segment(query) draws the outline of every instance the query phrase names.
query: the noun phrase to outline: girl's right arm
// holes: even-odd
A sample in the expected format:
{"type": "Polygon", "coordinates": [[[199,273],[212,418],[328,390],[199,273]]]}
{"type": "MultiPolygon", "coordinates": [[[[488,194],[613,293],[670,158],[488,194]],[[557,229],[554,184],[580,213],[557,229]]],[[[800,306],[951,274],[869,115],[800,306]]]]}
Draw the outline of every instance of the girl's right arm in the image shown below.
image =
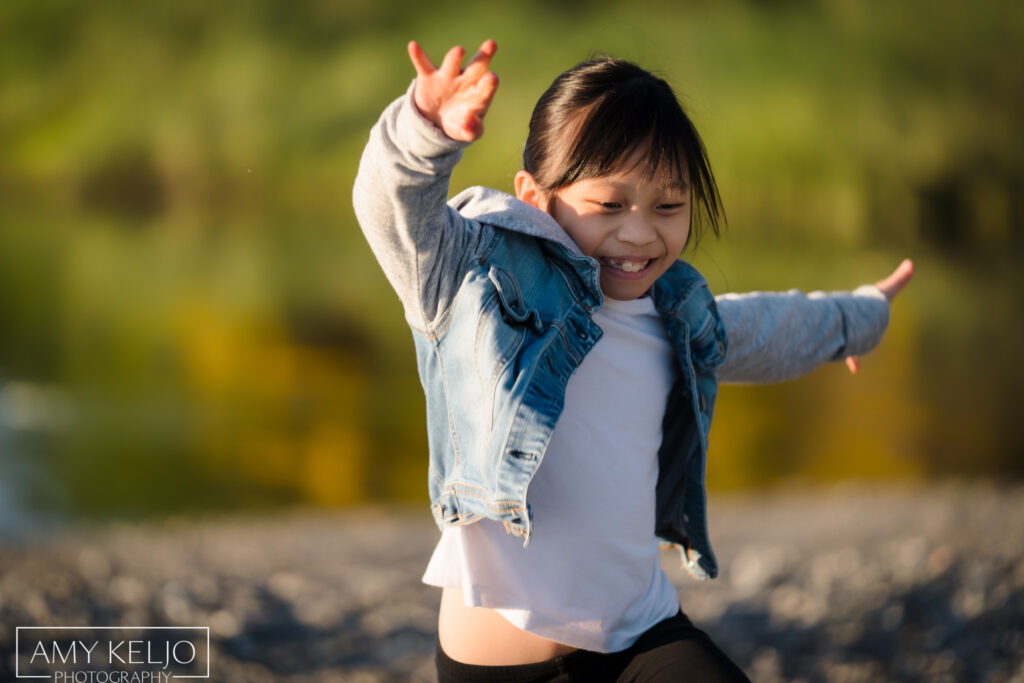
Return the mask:
{"type": "Polygon", "coordinates": [[[482,135],[482,120],[497,87],[497,77],[487,70],[496,45],[488,40],[464,69],[459,68],[464,54],[461,48],[451,48],[440,67],[436,69],[416,43],[409,43],[409,54],[418,74],[409,93],[389,106],[371,132],[354,185],[353,203],[358,220],[383,270],[402,301],[409,323],[426,331],[451,297],[460,279],[460,269],[471,256],[480,237],[479,228],[446,205],[450,174],[466,146],[482,135]]]}

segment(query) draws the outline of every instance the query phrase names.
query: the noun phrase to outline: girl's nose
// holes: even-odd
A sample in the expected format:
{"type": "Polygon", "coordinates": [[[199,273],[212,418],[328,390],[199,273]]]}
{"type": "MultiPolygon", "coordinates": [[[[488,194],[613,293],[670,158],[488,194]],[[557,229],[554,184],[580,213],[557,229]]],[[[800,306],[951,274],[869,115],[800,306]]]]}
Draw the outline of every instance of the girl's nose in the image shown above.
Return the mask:
{"type": "Polygon", "coordinates": [[[656,233],[653,227],[640,210],[634,209],[628,212],[620,228],[618,237],[622,242],[640,246],[648,244],[656,239],[656,233]]]}

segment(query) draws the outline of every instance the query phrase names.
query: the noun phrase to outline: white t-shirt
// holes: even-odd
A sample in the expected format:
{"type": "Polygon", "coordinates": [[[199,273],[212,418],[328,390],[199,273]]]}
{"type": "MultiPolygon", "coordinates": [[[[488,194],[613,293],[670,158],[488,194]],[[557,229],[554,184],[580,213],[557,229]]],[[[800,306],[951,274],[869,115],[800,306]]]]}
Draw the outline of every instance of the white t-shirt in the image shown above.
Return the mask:
{"type": "Polygon", "coordinates": [[[612,653],[629,647],[648,628],[679,611],[677,593],[660,566],[659,544],[655,536],[655,490],[666,400],[674,377],[673,350],[650,297],[629,301],[608,300],[593,318],[605,333],[567,383],[565,405],[542,462],[527,492],[535,521],[530,545],[524,549],[521,538],[506,533],[501,524],[488,519],[444,530],[422,580],[434,586],[461,588],[467,605],[494,608],[517,627],[540,636],[583,649],[612,653]]]}

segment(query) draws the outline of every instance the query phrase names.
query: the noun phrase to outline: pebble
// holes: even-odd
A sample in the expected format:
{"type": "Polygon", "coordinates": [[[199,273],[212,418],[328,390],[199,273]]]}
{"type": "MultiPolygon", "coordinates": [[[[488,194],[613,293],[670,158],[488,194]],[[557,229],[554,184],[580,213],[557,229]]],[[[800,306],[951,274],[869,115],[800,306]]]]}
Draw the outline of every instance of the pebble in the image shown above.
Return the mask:
{"type": "MultiPolygon", "coordinates": [[[[666,551],[663,564],[677,588],[684,611],[758,682],[968,681],[1024,683],[1024,488],[952,483],[908,488],[849,485],[828,489],[711,497],[710,526],[722,574],[716,581],[696,582],[680,567],[676,551],[666,551]]],[[[68,527],[0,536],[0,680],[14,679],[14,627],[38,625],[203,625],[211,628],[211,680],[243,683],[329,681],[377,683],[433,681],[438,591],[419,582],[438,533],[427,510],[375,508],[332,512],[304,510],[274,514],[68,527]]]]}

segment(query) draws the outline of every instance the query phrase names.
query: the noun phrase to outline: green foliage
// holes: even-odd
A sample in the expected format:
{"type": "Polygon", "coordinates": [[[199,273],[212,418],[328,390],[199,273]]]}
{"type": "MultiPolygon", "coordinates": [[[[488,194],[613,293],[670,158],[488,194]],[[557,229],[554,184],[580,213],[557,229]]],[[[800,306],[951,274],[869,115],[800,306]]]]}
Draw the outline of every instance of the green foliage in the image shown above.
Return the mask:
{"type": "Polygon", "coordinates": [[[631,58],[669,78],[699,125],[717,172],[730,224],[724,238],[690,255],[717,290],[845,287],[884,275],[905,253],[916,257],[920,274],[897,308],[890,338],[855,381],[831,370],[775,388],[725,390],[713,439],[711,485],[751,486],[788,478],[1022,473],[1015,399],[1024,371],[1020,362],[1024,167],[1018,123],[1024,119],[1023,10],[996,1],[866,4],[849,0],[766,2],[525,2],[482,6],[353,0],[139,3],[14,0],[0,5],[0,408],[0,464],[31,460],[41,472],[26,489],[44,505],[107,513],[309,502],[335,504],[386,497],[424,499],[425,453],[422,401],[401,311],[358,232],[348,200],[362,145],[379,112],[410,83],[404,43],[416,37],[437,60],[452,43],[473,47],[489,36],[501,46],[493,67],[503,79],[483,136],[456,171],[453,188],[480,183],[510,190],[533,103],[557,72],[599,51],[631,58]],[[24,385],[48,388],[41,419],[20,421],[24,385]]]}

